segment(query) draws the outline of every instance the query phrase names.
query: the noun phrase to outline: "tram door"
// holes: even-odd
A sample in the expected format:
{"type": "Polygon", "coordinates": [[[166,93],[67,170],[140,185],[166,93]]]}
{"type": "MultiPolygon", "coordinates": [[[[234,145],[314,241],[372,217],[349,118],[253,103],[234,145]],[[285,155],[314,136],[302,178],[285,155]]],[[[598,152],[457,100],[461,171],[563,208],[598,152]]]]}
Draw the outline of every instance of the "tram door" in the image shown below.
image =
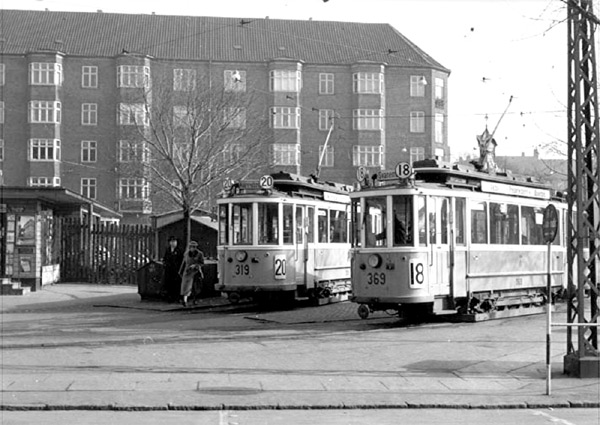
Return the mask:
{"type": "Polygon", "coordinates": [[[315,208],[309,205],[305,210],[304,224],[303,257],[303,265],[302,282],[297,282],[300,284],[305,285],[308,290],[314,287],[315,278],[314,274],[315,260],[315,222],[314,218],[315,214],[315,208]]]}
{"type": "Polygon", "coordinates": [[[450,272],[451,274],[450,262],[450,198],[442,197],[428,197],[428,207],[427,207],[429,222],[429,268],[430,290],[436,295],[448,295],[450,292],[450,272]]]}

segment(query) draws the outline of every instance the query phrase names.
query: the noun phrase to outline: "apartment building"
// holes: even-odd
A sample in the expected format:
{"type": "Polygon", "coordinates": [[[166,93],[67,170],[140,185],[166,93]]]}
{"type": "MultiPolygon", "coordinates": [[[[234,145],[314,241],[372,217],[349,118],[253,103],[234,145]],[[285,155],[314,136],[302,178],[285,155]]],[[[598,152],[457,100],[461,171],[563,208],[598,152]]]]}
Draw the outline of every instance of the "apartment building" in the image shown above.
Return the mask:
{"type": "Polygon", "coordinates": [[[174,208],[156,198],[150,179],[125,175],[124,164],[147,160],[147,151],[134,140],[132,125],[150,119],[139,104],[130,103],[131,94],[159,81],[168,81],[174,91],[193,88],[200,79],[214,86],[243,93],[252,92],[255,108],[268,119],[271,134],[263,147],[270,153],[262,171],[282,170],[307,175],[314,172],[321,157],[320,178],[352,184],[357,166],[365,166],[373,170],[392,169],[396,163],[434,157],[449,160],[450,152],[447,138],[448,70],[388,24],[153,15],[3,10],[0,43],[0,165],[5,186],[62,186],[123,213],[124,222],[144,222],[148,216],[174,208]]]}

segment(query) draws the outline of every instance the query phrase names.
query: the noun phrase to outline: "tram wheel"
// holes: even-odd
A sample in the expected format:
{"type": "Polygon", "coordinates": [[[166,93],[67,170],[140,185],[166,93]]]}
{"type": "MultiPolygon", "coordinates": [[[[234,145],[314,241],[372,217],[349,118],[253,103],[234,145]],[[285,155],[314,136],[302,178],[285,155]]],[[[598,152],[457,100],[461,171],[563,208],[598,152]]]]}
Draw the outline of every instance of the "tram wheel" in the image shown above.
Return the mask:
{"type": "Polygon", "coordinates": [[[360,318],[364,320],[365,319],[367,319],[370,313],[370,311],[369,307],[365,304],[360,304],[357,310],[357,312],[360,318]]]}
{"type": "Polygon", "coordinates": [[[239,293],[237,292],[232,292],[228,294],[228,301],[232,304],[238,304],[240,301],[241,297],[239,293]]]}

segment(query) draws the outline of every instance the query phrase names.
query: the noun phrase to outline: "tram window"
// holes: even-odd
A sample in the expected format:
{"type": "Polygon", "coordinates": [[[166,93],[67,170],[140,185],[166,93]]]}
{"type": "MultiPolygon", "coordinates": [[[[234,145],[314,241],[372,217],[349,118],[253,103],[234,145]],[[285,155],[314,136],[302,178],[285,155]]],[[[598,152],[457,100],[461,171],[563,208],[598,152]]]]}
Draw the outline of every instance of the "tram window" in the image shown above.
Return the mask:
{"type": "Polygon", "coordinates": [[[521,206],[521,243],[524,245],[544,245],[542,224],[543,220],[543,208],[521,206]]]}
{"type": "Polygon", "coordinates": [[[308,207],[307,212],[307,239],[308,243],[313,243],[314,241],[314,207],[308,207]]]}
{"type": "Polygon", "coordinates": [[[327,210],[323,209],[318,209],[318,236],[319,242],[325,243],[328,242],[328,229],[327,210]]]}
{"type": "Polygon", "coordinates": [[[347,215],[345,211],[330,210],[330,242],[337,243],[347,243],[347,215]]]}
{"type": "Polygon", "coordinates": [[[518,206],[510,204],[490,203],[490,243],[495,244],[519,244],[518,210],[518,206]]]}
{"type": "Polygon", "coordinates": [[[425,197],[421,196],[417,196],[418,222],[419,245],[424,247],[427,243],[426,216],[427,218],[426,212],[426,208],[425,197]]]}
{"type": "Polygon", "coordinates": [[[234,204],[232,209],[233,211],[233,243],[236,245],[244,245],[252,243],[252,204],[234,204]]]}
{"type": "Polygon", "coordinates": [[[228,243],[228,205],[220,205],[219,208],[219,244],[224,245],[228,243]]]}
{"type": "Polygon", "coordinates": [[[303,207],[299,206],[296,206],[296,243],[298,244],[303,244],[304,226],[303,211],[303,207]]]}
{"type": "Polygon", "coordinates": [[[364,226],[366,234],[366,246],[369,247],[384,246],[386,237],[386,197],[375,197],[373,198],[366,198],[365,203],[366,201],[365,221],[364,226]]]}
{"type": "Polygon", "coordinates": [[[487,206],[486,202],[472,202],[470,206],[471,212],[471,242],[479,244],[486,244],[488,240],[487,233],[487,206]]]}
{"type": "Polygon", "coordinates": [[[449,198],[437,198],[439,210],[440,220],[441,244],[448,244],[449,222],[449,198]]]}
{"type": "Polygon", "coordinates": [[[293,205],[283,205],[283,244],[293,244],[293,205]]]}
{"type": "Polygon", "coordinates": [[[278,244],[278,204],[274,203],[262,203],[258,204],[259,242],[260,245],[273,244],[278,244]]]}
{"type": "Polygon", "coordinates": [[[361,229],[362,217],[360,203],[360,199],[356,199],[352,201],[352,230],[351,234],[352,238],[352,246],[357,247],[361,247],[360,233],[361,229]]]}
{"type": "Polygon", "coordinates": [[[466,200],[463,198],[456,198],[455,201],[455,235],[455,240],[457,244],[464,245],[465,243],[465,210],[466,200]]]}
{"type": "Polygon", "coordinates": [[[412,196],[401,195],[392,197],[393,213],[394,211],[393,224],[394,246],[412,245],[412,231],[413,227],[412,210],[412,196]]]}

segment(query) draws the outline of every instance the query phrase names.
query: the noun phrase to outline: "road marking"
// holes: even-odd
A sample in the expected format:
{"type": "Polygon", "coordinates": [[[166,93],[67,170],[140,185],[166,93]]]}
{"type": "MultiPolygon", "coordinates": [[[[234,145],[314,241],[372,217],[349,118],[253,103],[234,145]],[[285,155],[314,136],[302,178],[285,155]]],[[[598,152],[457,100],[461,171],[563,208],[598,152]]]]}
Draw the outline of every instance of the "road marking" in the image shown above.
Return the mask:
{"type": "Polygon", "coordinates": [[[569,421],[555,417],[551,415],[544,412],[538,411],[537,411],[533,414],[536,416],[542,416],[549,419],[551,422],[559,424],[568,425],[575,425],[575,424],[569,421]]]}

